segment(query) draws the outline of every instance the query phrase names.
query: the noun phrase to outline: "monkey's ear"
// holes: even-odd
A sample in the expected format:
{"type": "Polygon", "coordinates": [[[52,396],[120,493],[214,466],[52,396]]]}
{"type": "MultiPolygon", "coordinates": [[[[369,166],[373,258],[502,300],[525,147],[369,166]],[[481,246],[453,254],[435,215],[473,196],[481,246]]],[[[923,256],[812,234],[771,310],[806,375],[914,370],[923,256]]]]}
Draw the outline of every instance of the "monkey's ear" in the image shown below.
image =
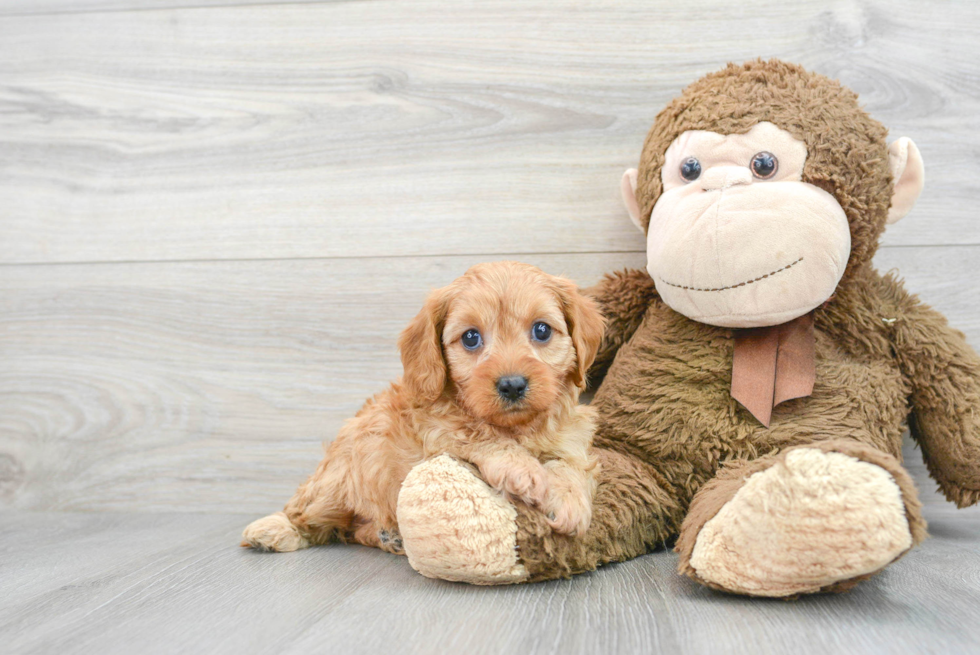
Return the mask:
{"type": "Polygon", "coordinates": [[[634,167],[625,171],[621,181],[621,188],[622,196],[631,220],[641,232],[645,232],[644,228],[640,220],[640,209],[635,195],[637,184],[638,171],[634,167]]]}
{"type": "Polygon", "coordinates": [[[450,286],[431,292],[423,308],[399,336],[398,344],[404,369],[403,383],[417,399],[428,402],[433,402],[439,398],[446,385],[447,371],[441,340],[450,298],[450,286]]]}
{"type": "Polygon", "coordinates": [[[892,200],[886,221],[887,224],[895,223],[909,212],[918,198],[924,186],[924,168],[921,156],[918,149],[910,138],[902,137],[889,146],[889,163],[893,179],[894,186],[892,200]]]}

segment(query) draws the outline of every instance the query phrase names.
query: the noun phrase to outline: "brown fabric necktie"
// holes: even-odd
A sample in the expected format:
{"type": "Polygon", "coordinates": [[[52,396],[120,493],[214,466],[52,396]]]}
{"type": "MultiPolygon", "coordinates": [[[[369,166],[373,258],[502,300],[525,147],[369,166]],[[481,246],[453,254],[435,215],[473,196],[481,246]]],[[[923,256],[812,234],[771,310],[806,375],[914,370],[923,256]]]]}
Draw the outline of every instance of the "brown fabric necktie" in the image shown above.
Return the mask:
{"type": "Polygon", "coordinates": [[[814,321],[812,312],[784,324],[768,327],[735,330],[731,396],[752,413],[764,426],[769,427],[773,408],[784,401],[811,395],[815,380],[815,356],[814,321]]]}

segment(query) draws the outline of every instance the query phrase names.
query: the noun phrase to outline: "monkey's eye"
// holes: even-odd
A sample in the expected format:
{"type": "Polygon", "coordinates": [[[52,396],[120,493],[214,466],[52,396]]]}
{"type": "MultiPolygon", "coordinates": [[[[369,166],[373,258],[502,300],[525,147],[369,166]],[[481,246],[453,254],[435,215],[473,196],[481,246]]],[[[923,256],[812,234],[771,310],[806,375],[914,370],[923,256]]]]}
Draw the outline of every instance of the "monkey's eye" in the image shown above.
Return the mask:
{"type": "Polygon", "coordinates": [[[701,164],[695,157],[689,157],[681,164],[680,171],[681,176],[687,181],[692,181],[698,179],[701,173],[701,164]]]}
{"type": "Polygon", "coordinates": [[[771,178],[776,172],[778,168],[778,160],[771,152],[764,151],[757,154],[752,158],[751,165],[752,172],[757,178],[764,179],[771,178]]]}
{"type": "Polygon", "coordinates": [[[534,340],[543,343],[549,341],[552,335],[552,327],[543,322],[538,322],[533,325],[531,333],[534,340]]]}
{"type": "Polygon", "coordinates": [[[470,329],[461,336],[461,342],[465,349],[470,350],[474,350],[480,347],[483,342],[481,335],[476,329],[470,329]]]}

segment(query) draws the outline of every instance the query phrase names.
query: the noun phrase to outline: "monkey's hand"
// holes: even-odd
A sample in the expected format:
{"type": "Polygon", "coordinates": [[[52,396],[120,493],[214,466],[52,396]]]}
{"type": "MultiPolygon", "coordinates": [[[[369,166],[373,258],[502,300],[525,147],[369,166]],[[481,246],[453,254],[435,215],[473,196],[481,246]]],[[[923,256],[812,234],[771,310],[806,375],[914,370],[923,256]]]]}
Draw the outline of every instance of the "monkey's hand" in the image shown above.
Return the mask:
{"type": "Polygon", "coordinates": [[[905,293],[898,307],[892,338],[897,359],[912,389],[911,400],[912,410],[909,422],[911,434],[921,447],[927,468],[948,499],[962,508],[980,502],[980,356],[967,344],[963,334],[949,326],[944,316],[905,293]]]}

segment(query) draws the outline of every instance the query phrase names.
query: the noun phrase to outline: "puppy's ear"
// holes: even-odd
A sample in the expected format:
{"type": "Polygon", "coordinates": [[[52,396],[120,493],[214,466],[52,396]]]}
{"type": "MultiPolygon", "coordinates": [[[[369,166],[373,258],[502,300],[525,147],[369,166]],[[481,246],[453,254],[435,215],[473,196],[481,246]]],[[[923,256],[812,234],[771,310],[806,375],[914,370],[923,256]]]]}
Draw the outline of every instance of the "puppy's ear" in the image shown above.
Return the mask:
{"type": "Polygon", "coordinates": [[[403,368],[403,383],[416,398],[428,402],[433,402],[439,398],[446,384],[447,366],[444,358],[441,340],[443,327],[448,309],[450,295],[449,286],[430,293],[423,308],[401,333],[398,342],[403,368]]]}
{"type": "Polygon", "coordinates": [[[562,304],[566,322],[577,356],[576,367],[572,374],[573,383],[584,389],[586,385],[586,375],[596,356],[605,332],[605,320],[594,301],[580,292],[574,283],[563,278],[556,278],[558,294],[562,304]]]}

